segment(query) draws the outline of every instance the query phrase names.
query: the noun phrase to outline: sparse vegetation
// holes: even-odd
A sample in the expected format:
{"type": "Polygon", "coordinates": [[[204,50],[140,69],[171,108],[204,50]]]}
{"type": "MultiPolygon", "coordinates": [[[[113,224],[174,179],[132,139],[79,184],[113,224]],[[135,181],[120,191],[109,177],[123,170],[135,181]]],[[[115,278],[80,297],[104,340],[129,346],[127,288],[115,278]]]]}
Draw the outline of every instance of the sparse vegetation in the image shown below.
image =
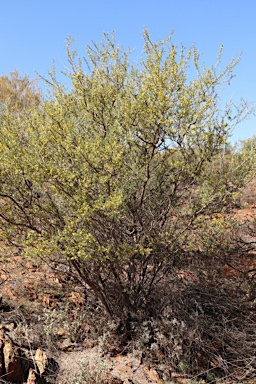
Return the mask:
{"type": "MultiPolygon", "coordinates": [[[[9,86],[14,80],[28,89],[21,104],[10,96],[0,112],[0,233],[4,249],[15,249],[22,261],[31,259],[34,270],[40,270],[39,259],[45,273],[36,282],[24,287],[24,308],[18,307],[26,322],[33,326],[34,336],[23,335],[23,321],[17,316],[19,337],[55,352],[61,345],[60,327],[70,340],[72,349],[90,342],[99,346],[101,354],[141,352],[145,362],[181,372],[197,381],[216,382],[224,378],[244,383],[256,378],[255,265],[243,262],[255,256],[255,222],[238,220],[233,212],[251,203],[255,162],[255,138],[245,141],[239,146],[233,146],[228,142],[232,128],[249,116],[252,111],[246,102],[236,106],[230,103],[221,108],[220,87],[229,82],[238,60],[232,60],[224,70],[219,69],[221,50],[216,65],[209,68],[201,67],[200,58],[195,46],[187,51],[174,45],[170,38],[154,44],[145,30],[145,45],[140,65],[136,66],[129,62],[129,53],[116,45],[113,37],[106,35],[101,43],[87,48],[87,60],[79,58],[68,41],[67,49],[70,71],[66,74],[73,87],[68,90],[56,80],[55,69],[50,73],[48,98],[44,99],[26,78],[22,81],[16,72],[1,80],[9,86]],[[33,309],[23,310],[29,301],[34,301],[33,309]],[[195,76],[191,77],[193,65],[195,76]],[[39,301],[44,308],[37,307],[39,301]]],[[[87,365],[70,382],[102,382],[101,370],[89,373],[87,365]]]]}
{"type": "Polygon", "coordinates": [[[84,361],[80,363],[80,371],[72,377],[70,378],[66,378],[66,380],[64,380],[63,384],[106,384],[111,381],[107,379],[106,368],[102,362],[100,361],[96,361],[92,362],[85,360],[84,361]]]}

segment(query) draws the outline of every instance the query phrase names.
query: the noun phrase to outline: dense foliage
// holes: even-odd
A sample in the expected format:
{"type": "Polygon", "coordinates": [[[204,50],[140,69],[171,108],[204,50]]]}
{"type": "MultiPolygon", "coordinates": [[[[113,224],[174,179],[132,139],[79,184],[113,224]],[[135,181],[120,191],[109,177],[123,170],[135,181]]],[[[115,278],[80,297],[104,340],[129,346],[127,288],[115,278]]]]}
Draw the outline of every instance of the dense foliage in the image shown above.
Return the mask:
{"type": "Polygon", "coordinates": [[[18,71],[16,70],[12,72],[11,71],[10,76],[4,75],[0,76],[0,106],[2,110],[3,106],[14,113],[16,113],[23,109],[33,105],[39,105],[41,98],[41,92],[38,86],[37,80],[30,80],[28,76],[21,77],[18,71]]]}
{"type": "Polygon", "coordinates": [[[232,60],[223,71],[218,68],[221,52],[217,64],[209,68],[202,66],[195,46],[186,51],[184,47],[178,48],[168,39],[155,45],[145,31],[145,44],[141,62],[137,65],[130,64],[128,51],[121,49],[108,34],[101,43],[87,48],[88,59],[80,59],[67,43],[67,52],[70,70],[67,75],[73,86],[68,92],[56,79],[54,71],[50,75],[50,98],[42,101],[39,109],[37,103],[31,103],[14,115],[8,108],[1,111],[0,142],[0,223],[1,237],[23,249],[27,255],[45,258],[53,267],[81,283],[86,291],[97,297],[110,317],[126,319],[142,310],[147,312],[156,290],[188,259],[198,252],[208,255],[220,253],[228,244],[225,234],[228,225],[223,217],[218,214],[231,208],[252,166],[248,152],[230,155],[229,161],[225,161],[225,146],[229,138],[230,130],[249,114],[248,106],[244,103],[237,107],[229,103],[223,107],[219,95],[220,88],[230,81],[237,60],[232,60]]]}

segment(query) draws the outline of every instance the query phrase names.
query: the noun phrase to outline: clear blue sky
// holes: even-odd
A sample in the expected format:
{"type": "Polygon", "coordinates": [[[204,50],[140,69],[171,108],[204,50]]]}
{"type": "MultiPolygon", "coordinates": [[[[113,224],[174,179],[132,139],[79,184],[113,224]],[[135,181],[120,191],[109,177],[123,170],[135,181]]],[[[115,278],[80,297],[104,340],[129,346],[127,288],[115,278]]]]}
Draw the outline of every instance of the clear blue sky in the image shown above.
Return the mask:
{"type": "MultiPolygon", "coordinates": [[[[135,54],[140,55],[143,44],[142,33],[144,28],[148,29],[152,40],[156,41],[166,37],[174,30],[173,41],[178,44],[182,42],[187,48],[194,43],[203,55],[202,60],[208,65],[214,64],[220,45],[224,44],[223,61],[223,66],[232,58],[242,53],[242,58],[235,72],[236,77],[231,85],[225,93],[225,97],[237,100],[241,97],[247,98],[252,101],[256,99],[256,50],[255,46],[256,36],[256,0],[104,0],[0,0],[1,17],[0,30],[0,74],[8,74],[15,68],[19,70],[22,75],[27,74],[32,78],[36,76],[35,71],[45,76],[51,67],[54,58],[58,70],[63,70],[66,63],[65,52],[65,41],[69,35],[77,40],[75,44],[79,54],[84,55],[84,46],[92,40],[98,42],[102,36],[102,32],[115,32],[117,42],[124,46],[134,49],[135,54]]],[[[250,137],[256,133],[256,117],[244,122],[235,130],[232,141],[250,137]]]]}

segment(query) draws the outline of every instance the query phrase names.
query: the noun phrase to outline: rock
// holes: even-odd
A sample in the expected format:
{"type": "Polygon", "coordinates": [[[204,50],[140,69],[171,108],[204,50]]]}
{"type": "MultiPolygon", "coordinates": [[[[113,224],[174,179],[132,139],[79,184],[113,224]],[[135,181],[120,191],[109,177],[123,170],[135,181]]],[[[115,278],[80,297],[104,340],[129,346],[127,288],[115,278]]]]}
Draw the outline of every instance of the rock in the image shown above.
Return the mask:
{"type": "Polygon", "coordinates": [[[4,373],[3,374],[4,370],[4,365],[3,352],[3,348],[4,344],[2,338],[0,338],[0,378],[4,373]]]}
{"type": "Polygon", "coordinates": [[[45,352],[40,349],[37,349],[35,354],[34,361],[35,361],[40,378],[50,375],[53,377],[56,375],[59,368],[58,364],[54,359],[47,356],[45,352]]]}
{"type": "Polygon", "coordinates": [[[68,337],[68,333],[66,329],[64,328],[59,328],[56,333],[57,336],[61,338],[66,338],[68,337]]]}
{"type": "Polygon", "coordinates": [[[0,378],[3,377],[8,383],[19,383],[24,382],[25,377],[29,376],[26,384],[45,384],[46,382],[42,376],[51,373],[51,375],[58,370],[58,364],[52,359],[47,357],[47,355],[40,348],[36,352],[33,361],[30,357],[32,353],[24,348],[19,347],[11,338],[8,334],[8,329],[4,326],[0,325],[0,378]],[[40,375],[38,375],[33,368],[35,362],[40,375]]]}
{"type": "Polygon", "coordinates": [[[40,349],[37,349],[35,354],[35,358],[34,359],[38,369],[40,376],[47,373],[48,363],[48,359],[46,353],[40,349]]]}
{"type": "Polygon", "coordinates": [[[144,367],[143,369],[145,373],[151,381],[157,384],[164,384],[164,382],[159,376],[157,372],[154,368],[150,368],[144,367]]]}
{"type": "Polygon", "coordinates": [[[5,327],[9,332],[13,331],[15,329],[16,325],[14,322],[11,322],[7,324],[6,323],[5,327]]]}
{"type": "Polygon", "coordinates": [[[26,384],[40,384],[39,380],[35,372],[32,368],[30,368],[28,378],[26,384]]]}
{"type": "Polygon", "coordinates": [[[70,338],[67,338],[63,340],[64,341],[59,344],[59,349],[65,352],[69,352],[73,351],[75,346],[77,345],[71,341],[70,338]]]}
{"type": "Polygon", "coordinates": [[[95,342],[93,340],[85,339],[84,342],[84,346],[89,349],[91,349],[95,346],[95,342]]]}
{"type": "Polygon", "coordinates": [[[44,378],[40,378],[38,374],[36,373],[34,369],[30,368],[28,376],[26,383],[23,384],[47,384],[47,382],[44,378]]]}
{"type": "Polygon", "coordinates": [[[23,375],[22,363],[21,358],[21,349],[15,346],[9,341],[5,340],[4,346],[3,348],[3,352],[5,371],[5,378],[7,381],[14,382],[19,382],[21,379],[23,375]]]}

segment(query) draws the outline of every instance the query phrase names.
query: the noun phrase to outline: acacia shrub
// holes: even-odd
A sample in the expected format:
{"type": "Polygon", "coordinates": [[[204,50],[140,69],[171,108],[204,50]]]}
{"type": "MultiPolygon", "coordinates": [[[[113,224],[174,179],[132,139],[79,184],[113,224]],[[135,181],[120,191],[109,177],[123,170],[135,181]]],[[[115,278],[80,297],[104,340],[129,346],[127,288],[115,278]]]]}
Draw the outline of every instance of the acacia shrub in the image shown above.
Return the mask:
{"type": "Polygon", "coordinates": [[[243,161],[230,162],[228,167],[214,167],[211,171],[211,164],[222,163],[222,150],[234,125],[242,121],[250,112],[246,102],[235,108],[232,103],[220,108],[219,87],[230,80],[237,60],[232,60],[224,70],[218,69],[221,51],[216,66],[201,68],[199,54],[194,46],[187,51],[182,46],[180,50],[171,41],[171,37],[154,44],[145,31],[145,46],[140,64],[136,66],[129,61],[129,53],[115,44],[114,38],[106,35],[102,42],[87,48],[87,60],[79,58],[68,42],[67,49],[70,71],[67,75],[73,85],[70,90],[56,80],[55,70],[50,73],[50,97],[44,100],[40,109],[31,107],[14,116],[6,110],[1,113],[0,142],[0,200],[0,235],[9,243],[21,247],[27,256],[43,258],[58,271],[66,273],[67,279],[75,279],[84,286],[85,291],[98,299],[109,316],[124,320],[139,312],[146,314],[153,309],[150,303],[156,292],[186,259],[199,249],[206,254],[216,252],[228,224],[217,215],[233,204],[233,191],[226,192],[230,177],[234,186],[241,187],[252,166],[246,155],[241,156],[243,161]],[[193,65],[196,75],[191,80],[189,68],[193,65]]]}
{"type": "Polygon", "coordinates": [[[1,108],[6,108],[10,111],[17,114],[20,110],[28,108],[33,105],[35,106],[39,106],[41,99],[41,91],[38,85],[37,79],[30,80],[28,76],[26,75],[22,77],[17,70],[13,70],[9,75],[4,75],[0,76],[0,102],[1,108]]]}

